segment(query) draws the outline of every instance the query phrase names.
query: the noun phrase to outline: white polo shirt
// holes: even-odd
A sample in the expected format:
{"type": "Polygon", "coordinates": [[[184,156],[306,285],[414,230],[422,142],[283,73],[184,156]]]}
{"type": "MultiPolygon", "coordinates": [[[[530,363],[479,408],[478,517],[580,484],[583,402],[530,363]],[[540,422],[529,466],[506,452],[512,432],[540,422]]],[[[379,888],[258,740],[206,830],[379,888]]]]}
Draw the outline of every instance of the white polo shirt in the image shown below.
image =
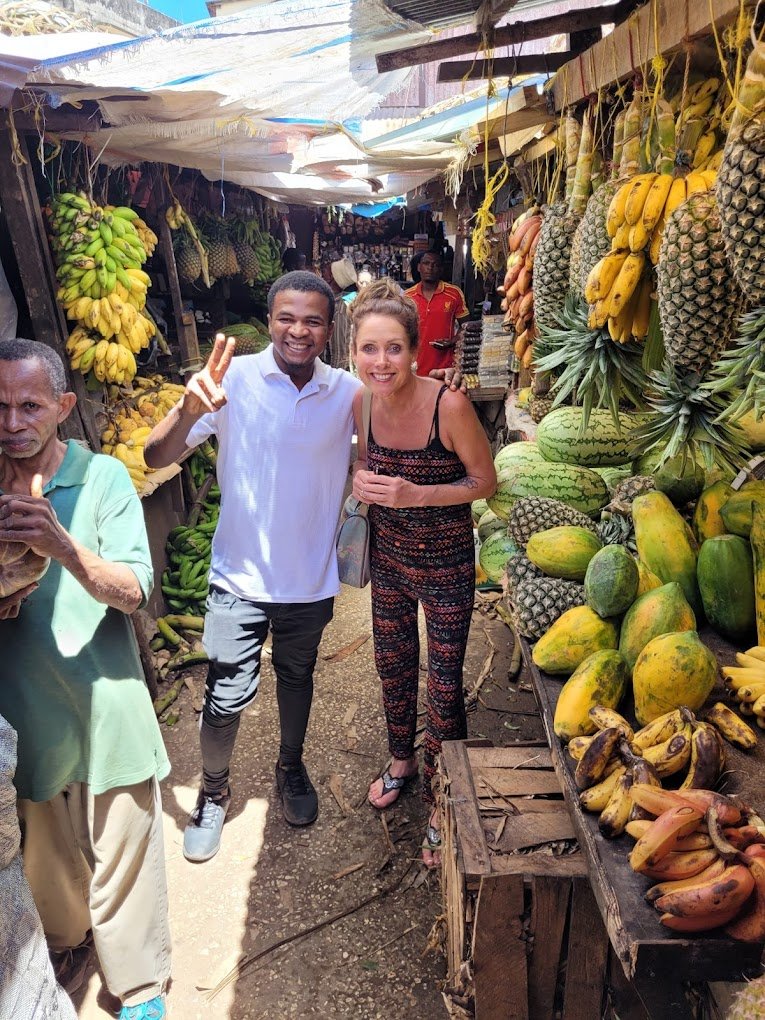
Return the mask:
{"type": "Polygon", "coordinates": [[[278,366],[271,345],[261,353],[234,358],[223,380],[228,402],[221,410],[205,415],[191,428],[186,442],[193,447],[214,433],[219,443],[217,475],[222,495],[220,518],[213,540],[210,583],[248,600],[273,603],[310,603],[336,595],[340,589],[335,549],[335,536],[348,469],[353,429],[352,401],[361,384],[347,372],[315,361],[313,378],[300,390],[278,366]]]}

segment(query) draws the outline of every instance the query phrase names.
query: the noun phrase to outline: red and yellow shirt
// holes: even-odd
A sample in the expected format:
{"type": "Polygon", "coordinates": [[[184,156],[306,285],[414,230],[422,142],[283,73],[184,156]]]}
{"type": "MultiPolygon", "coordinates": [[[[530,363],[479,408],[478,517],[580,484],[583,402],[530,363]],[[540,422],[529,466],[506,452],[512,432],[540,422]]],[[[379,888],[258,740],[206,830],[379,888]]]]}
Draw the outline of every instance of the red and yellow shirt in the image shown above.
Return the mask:
{"type": "Polygon", "coordinates": [[[417,375],[427,376],[431,370],[448,368],[453,365],[454,349],[442,350],[431,346],[431,341],[451,340],[455,332],[457,320],[469,314],[462,291],[456,286],[441,281],[429,301],[424,295],[421,282],[405,292],[407,297],[412,298],[417,306],[419,318],[419,346],[417,356],[417,375]]]}

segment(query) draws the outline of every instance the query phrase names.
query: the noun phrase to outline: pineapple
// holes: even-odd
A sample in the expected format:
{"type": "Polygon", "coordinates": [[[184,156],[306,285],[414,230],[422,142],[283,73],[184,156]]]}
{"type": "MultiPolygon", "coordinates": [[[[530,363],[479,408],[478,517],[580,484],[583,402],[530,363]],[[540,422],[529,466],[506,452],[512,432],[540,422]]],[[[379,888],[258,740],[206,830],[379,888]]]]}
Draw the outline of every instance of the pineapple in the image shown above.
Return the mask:
{"type": "Polygon", "coordinates": [[[239,271],[244,278],[250,283],[257,279],[259,274],[259,263],[254,250],[247,240],[233,240],[233,247],[239,271]]]}
{"type": "Polygon", "coordinates": [[[240,270],[235,250],[233,244],[227,239],[225,243],[226,271],[225,275],[228,277],[236,276],[240,270]]]}
{"type": "Polygon", "coordinates": [[[610,180],[604,183],[595,191],[588,201],[584,215],[576,231],[575,238],[579,236],[579,250],[576,268],[578,275],[574,278],[574,256],[572,248],[572,271],[571,288],[578,296],[583,296],[585,283],[590,272],[597,262],[611,250],[611,240],[606,229],[606,217],[611,200],[623,181],[610,180]]]}
{"type": "Polygon", "coordinates": [[[765,977],[761,976],[745,983],[735,996],[733,1003],[727,1015],[727,1020],[761,1020],[765,1015],[765,977]]]}
{"type": "Polygon", "coordinates": [[[716,200],[711,193],[696,193],[676,209],[667,220],[657,270],[659,311],[668,362],[675,368],[703,377],[728,345],[742,300],[727,259],[716,200]]]}
{"type": "Polygon", "coordinates": [[[212,282],[227,275],[228,261],[226,245],[223,241],[215,238],[206,245],[210,277],[212,282]]]}
{"type": "Polygon", "coordinates": [[[611,504],[608,509],[615,509],[620,513],[629,513],[632,502],[638,496],[655,489],[655,482],[653,476],[641,475],[634,475],[619,483],[614,490],[611,504]],[[627,507],[623,511],[621,507],[627,507]]]}
{"type": "Polygon", "coordinates": [[[623,545],[633,552],[637,551],[633,522],[628,513],[625,517],[621,512],[613,513],[604,512],[598,525],[597,530],[598,536],[604,545],[618,544],[623,545]]]}
{"type": "Polygon", "coordinates": [[[197,280],[201,274],[202,270],[202,265],[200,256],[198,251],[193,244],[186,242],[180,244],[176,253],[176,264],[179,276],[186,282],[193,282],[197,280]]]}
{"type": "Polygon", "coordinates": [[[530,578],[521,582],[512,594],[511,601],[516,628],[521,635],[532,640],[538,640],[564,612],[571,608],[585,604],[584,586],[576,582],[549,578],[530,578]]]}
{"type": "Polygon", "coordinates": [[[522,553],[518,553],[510,557],[506,565],[506,573],[508,589],[512,592],[524,581],[544,577],[543,571],[535,565],[522,553]]]}
{"type": "Polygon", "coordinates": [[[717,179],[716,190],[721,216],[721,230],[735,279],[747,297],[756,307],[743,318],[734,344],[718,364],[713,385],[715,391],[734,392],[741,389],[726,413],[732,418],[740,417],[754,406],[757,417],[762,413],[762,380],[760,376],[765,367],[765,41],[756,42],[748,61],[717,179]]]}
{"type": "Polygon", "coordinates": [[[529,403],[529,413],[533,421],[538,424],[553,408],[554,401],[552,397],[544,396],[539,397],[533,396],[529,403]]]}
{"type": "Polygon", "coordinates": [[[530,537],[538,532],[562,525],[574,525],[595,532],[596,526],[591,518],[561,501],[546,497],[529,496],[516,499],[510,509],[508,519],[508,531],[513,540],[524,549],[530,537]]]}
{"type": "Polygon", "coordinates": [[[547,206],[545,211],[534,262],[534,306],[536,325],[554,328],[558,323],[558,317],[563,310],[568,289],[571,249],[574,234],[580,217],[569,211],[565,202],[547,206]]]}

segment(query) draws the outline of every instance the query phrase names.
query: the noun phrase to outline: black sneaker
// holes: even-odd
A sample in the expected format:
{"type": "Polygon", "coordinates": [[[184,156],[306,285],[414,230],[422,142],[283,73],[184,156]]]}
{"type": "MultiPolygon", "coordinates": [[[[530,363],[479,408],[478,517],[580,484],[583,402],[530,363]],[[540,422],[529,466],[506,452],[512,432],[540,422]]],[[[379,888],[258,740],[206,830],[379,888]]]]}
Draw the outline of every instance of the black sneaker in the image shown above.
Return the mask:
{"type": "Polygon", "coordinates": [[[284,817],[289,824],[295,826],[303,826],[311,824],[315,821],[318,815],[318,799],[316,791],[307,773],[305,766],[302,762],[295,765],[283,765],[277,762],[276,769],[276,780],[283,807],[284,817]]]}

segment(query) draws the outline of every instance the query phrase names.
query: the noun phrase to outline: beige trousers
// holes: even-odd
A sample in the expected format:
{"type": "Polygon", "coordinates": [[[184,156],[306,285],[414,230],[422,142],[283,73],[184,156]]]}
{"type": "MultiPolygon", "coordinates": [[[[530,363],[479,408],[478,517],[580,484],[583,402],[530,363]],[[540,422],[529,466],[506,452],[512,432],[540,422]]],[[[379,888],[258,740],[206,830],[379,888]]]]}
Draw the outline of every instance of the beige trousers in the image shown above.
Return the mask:
{"type": "Polygon", "coordinates": [[[24,867],[49,945],[53,950],[71,948],[82,943],[90,929],[108,990],[130,1007],[163,993],[170,974],[170,940],[159,783],[153,778],[139,784],[116,788],[95,797],[86,784],[73,783],[51,800],[40,803],[19,799],[24,867]]]}

